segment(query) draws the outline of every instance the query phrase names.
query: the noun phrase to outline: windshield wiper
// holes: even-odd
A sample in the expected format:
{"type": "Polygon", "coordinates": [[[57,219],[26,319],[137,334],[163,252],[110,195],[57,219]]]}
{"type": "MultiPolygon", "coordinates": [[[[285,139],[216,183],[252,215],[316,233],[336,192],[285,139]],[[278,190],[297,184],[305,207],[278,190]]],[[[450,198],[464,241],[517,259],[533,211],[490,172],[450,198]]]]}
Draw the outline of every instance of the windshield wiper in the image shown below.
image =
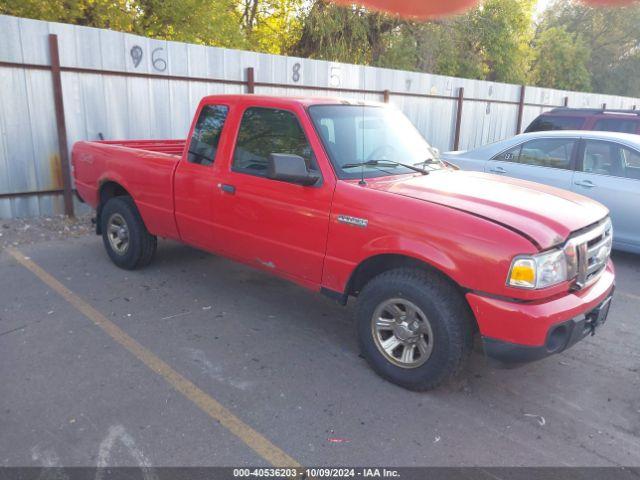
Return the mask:
{"type": "Polygon", "coordinates": [[[394,167],[401,166],[420,173],[427,176],[430,172],[424,169],[411,165],[389,160],[370,160],[363,162],[346,164],[340,167],[343,169],[347,169],[368,166],[380,167],[378,166],[394,167]]]}

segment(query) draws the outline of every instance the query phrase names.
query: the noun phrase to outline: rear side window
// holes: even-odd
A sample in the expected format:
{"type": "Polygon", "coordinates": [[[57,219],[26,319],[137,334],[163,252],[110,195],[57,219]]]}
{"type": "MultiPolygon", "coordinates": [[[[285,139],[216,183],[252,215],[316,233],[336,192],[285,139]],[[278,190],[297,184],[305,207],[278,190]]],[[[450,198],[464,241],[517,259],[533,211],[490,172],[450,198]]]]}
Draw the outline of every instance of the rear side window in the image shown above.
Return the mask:
{"type": "Polygon", "coordinates": [[[308,141],[295,115],[291,112],[285,110],[254,107],[246,110],[241,121],[232,166],[233,170],[259,176],[265,176],[267,169],[269,155],[273,153],[298,155],[306,160],[309,170],[317,170],[316,161],[308,141]]]}
{"type": "Polygon", "coordinates": [[[586,141],[585,146],[582,165],[582,171],[586,173],[592,173],[604,175],[612,175],[619,161],[617,157],[618,150],[614,143],[600,141],[586,141]]]}
{"type": "Polygon", "coordinates": [[[582,171],[586,173],[619,177],[640,180],[640,154],[636,151],[616,143],[602,141],[586,140],[582,164],[582,171]]]}
{"type": "Polygon", "coordinates": [[[637,151],[623,148],[625,161],[626,166],[638,169],[640,169],[640,155],[637,151]]]}
{"type": "Polygon", "coordinates": [[[542,131],[563,130],[580,130],[584,124],[585,118],[576,116],[569,117],[565,117],[553,115],[541,115],[534,120],[525,131],[525,133],[542,131]]]}
{"type": "Polygon", "coordinates": [[[207,105],[202,110],[199,116],[191,138],[188,153],[188,162],[208,166],[214,163],[220,137],[228,112],[228,107],[224,106],[219,106],[207,105]]]}
{"type": "Polygon", "coordinates": [[[627,133],[631,133],[635,134],[637,132],[639,123],[638,121],[629,119],[612,118],[598,119],[594,126],[594,130],[599,131],[607,131],[627,133]]]}
{"type": "Polygon", "coordinates": [[[626,148],[622,148],[623,163],[624,162],[625,177],[631,179],[640,180],[640,152],[626,148]]]}
{"type": "Polygon", "coordinates": [[[517,146],[512,148],[511,149],[501,153],[492,158],[492,160],[511,162],[517,163],[520,154],[521,144],[517,146]]]}

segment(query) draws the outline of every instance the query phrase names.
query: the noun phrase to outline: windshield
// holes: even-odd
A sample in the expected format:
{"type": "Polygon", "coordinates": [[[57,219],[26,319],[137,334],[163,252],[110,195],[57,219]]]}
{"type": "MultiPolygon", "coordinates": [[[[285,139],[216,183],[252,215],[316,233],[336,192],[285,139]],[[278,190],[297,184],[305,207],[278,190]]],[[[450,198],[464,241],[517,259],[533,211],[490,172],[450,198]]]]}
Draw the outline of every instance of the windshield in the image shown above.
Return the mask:
{"type": "Polygon", "coordinates": [[[397,110],[380,106],[346,105],[316,105],[309,108],[310,115],[339,178],[344,179],[361,178],[363,170],[365,178],[389,175],[411,174],[416,172],[400,165],[393,165],[389,162],[398,162],[410,165],[415,165],[429,170],[442,168],[442,164],[437,160],[435,152],[407,118],[397,110]],[[368,161],[369,164],[356,167],[353,165],[368,161]]]}

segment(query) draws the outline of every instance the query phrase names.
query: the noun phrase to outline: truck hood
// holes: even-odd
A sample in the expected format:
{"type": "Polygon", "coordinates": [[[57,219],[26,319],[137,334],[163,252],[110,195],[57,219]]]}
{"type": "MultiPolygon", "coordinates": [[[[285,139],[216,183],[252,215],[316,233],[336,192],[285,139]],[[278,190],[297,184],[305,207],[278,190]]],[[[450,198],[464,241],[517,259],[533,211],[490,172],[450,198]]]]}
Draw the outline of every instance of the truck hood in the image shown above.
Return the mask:
{"type": "Polygon", "coordinates": [[[482,217],[517,231],[535,243],[540,249],[546,249],[563,242],[571,233],[595,223],[608,215],[608,209],[601,204],[586,197],[567,191],[532,182],[476,172],[464,171],[441,170],[432,172],[426,176],[412,176],[386,177],[367,180],[368,188],[438,204],[482,217]]]}

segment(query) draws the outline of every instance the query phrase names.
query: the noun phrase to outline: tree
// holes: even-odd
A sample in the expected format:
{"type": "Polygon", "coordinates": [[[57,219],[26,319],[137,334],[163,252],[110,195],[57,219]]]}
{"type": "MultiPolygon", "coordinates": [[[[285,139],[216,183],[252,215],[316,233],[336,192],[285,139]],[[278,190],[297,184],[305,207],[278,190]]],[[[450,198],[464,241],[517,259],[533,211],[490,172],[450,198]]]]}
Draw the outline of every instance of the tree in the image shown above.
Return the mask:
{"type": "MultiPolygon", "coordinates": [[[[445,19],[424,22],[408,21],[386,16],[387,27],[378,34],[380,50],[378,55],[371,54],[369,61],[373,65],[448,75],[507,82],[521,83],[527,80],[531,52],[530,45],[533,34],[533,14],[534,0],[486,0],[476,8],[464,14],[445,19]]],[[[332,30],[341,31],[338,25],[332,30]]],[[[334,33],[324,32],[325,37],[334,33]]],[[[347,31],[346,25],[341,26],[347,31]]]]}
{"type": "Polygon", "coordinates": [[[0,0],[0,14],[7,14],[22,17],[92,26],[103,28],[111,28],[122,31],[132,31],[134,20],[134,12],[126,0],[94,0],[90,1],[76,0],[52,0],[48,1],[34,0],[0,0]]]}
{"type": "Polygon", "coordinates": [[[135,0],[135,9],[138,13],[135,18],[134,33],[152,37],[194,43],[239,48],[246,47],[246,42],[239,27],[239,13],[236,8],[236,0],[135,0]]]}
{"type": "Polygon", "coordinates": [[[454,49],[448,48],[442,51],[447,55],[453,55],[455,58],[440,57],[439,65],[447,65],[449,71],[454,68],[453,74],[469,78],[475,78],[514,83],[521,83],[526,80],[530,51],[530,42],[533,36],[532,20],[534,5],[534,0],[486,0],[476,8],[450,22],[443,24],[454,42],[454,49]]]}
{"type": "Polygon", "coordinates": [[[386,49],[386,36],[402,23],[399,19],[381,13],[369,11],[365,8],[356,6],[346,7],[341,7],[324,0],[316,0],[305,19],[301,37],[292,50],[294,54],[310,58],[314,58],[352,63],[362,63],[378,65],[386,49]]]}
{"type": "Polygon", "coordinates": [[[590,60],[590,53],[582,39],[569,33],[563,27],[551,27],[541,32],[537,37],[535,43],[533,65],[531,75],[532,82],[538,86],[570,90],[589,91],[591,87],[591,76],[587,67],[590,60]]]}
{"type": "Polygon", "coordinates": [[[241,26],[250,48],[258,51],[279,54],[284,54],[290,51],[299,38],[302,32],[302,20],[305,13],[304,0],[240,0],[241,26]]]}
{"type": "Polygon", "coordinates": [[[554,28],[560,28],[582,42],[590,54],[587,64],[587,68],[591,75],[591,86],[594,91],[604,93],[640,96],[640,86],[637,75],[640,71],[640,14],[640,4],[617,8],[594,8],[569,0],[557,0],[546,12],[539,27],[539,37],[544,31],[554,28]]]}
{"type": "Polygon", "coordinates": [[[111,29],[164,39],[230,47],[242,47],[246,45],[240,29],[239,13],[236,0],[45,0],[0,0],[0,13],[38,19],[111,29]]]}

